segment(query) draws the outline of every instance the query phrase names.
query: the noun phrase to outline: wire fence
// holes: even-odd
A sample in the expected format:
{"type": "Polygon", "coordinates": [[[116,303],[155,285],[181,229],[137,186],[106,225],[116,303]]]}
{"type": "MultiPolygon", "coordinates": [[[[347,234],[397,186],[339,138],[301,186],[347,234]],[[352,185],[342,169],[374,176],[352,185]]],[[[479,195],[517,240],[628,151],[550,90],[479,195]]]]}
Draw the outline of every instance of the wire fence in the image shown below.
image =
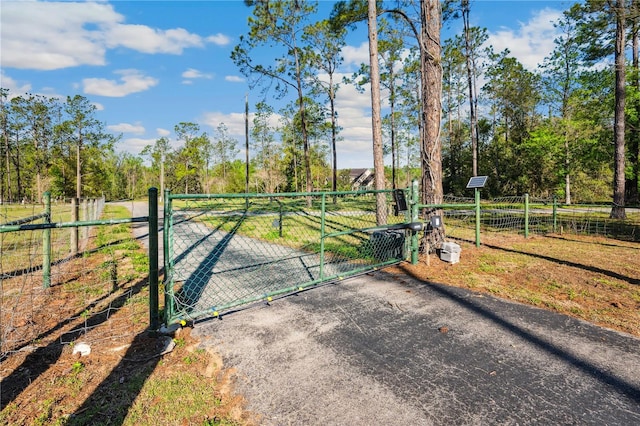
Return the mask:
{"type": "Polygon", "coordinates": [[[372,270],[374,267],[399,262],[405,258],[406,230],[377,227],[376,210],[377,195],[383,195],[386,200],[387,222],[388,226],[406,222],[406,214],[393,215],[391,191],[369,191],[360,193],[262,194],[222,194],[207,196],[168,194],[165,198],[165,253],[167,322],[172,322],[178,319],[194,319],[209,315],[216,315],[237,306],[301,290],[309,286],[372,270]]]}
{"type": "Polygon", "coordinates": [[[133,332],[132,324],[148,322],[149,302],[143,291],[149,269],[146,253],[132,237],[131,224],[117,222],[124,212],[105,207],[104,198],[71,204],[54,202],[49,206],[2,205],[0,209],[2,220],[0,227],[0,358],[3,362],[2,395],[3,406],[11,396],[9,382],[18,380],[20,361],[34,352],[53,362],[65,350],[71,350],[79,341],[91,345],[110,340],[116,341],[133,332]],[[91,225],[100,218],[104,221],[99,224],[91,225]]]}
{"type": "MultiPolygon", "coordinates": [[[[491,200],[482,200],[480,205],[481,213],[480,220],[482,233],[498,233],[502,232],[519,233],[524,235],[535,234],[542,235],[554,233],[564,233],[602,236],[633,241],[640,241],[640,208],[627,208],[627,220],[610,219],[611,205],[600,203],[591,203],[567,205],[559,203],[554,198],[534,198],[525,195],[495,198],[491,200]]],[[[475,224],[474,199],[466,197],[445,196],[444,204],[469,204],[468,208],[447,209],[444,213],[448,236],[462,238],[471,238],[475,224]]]]}

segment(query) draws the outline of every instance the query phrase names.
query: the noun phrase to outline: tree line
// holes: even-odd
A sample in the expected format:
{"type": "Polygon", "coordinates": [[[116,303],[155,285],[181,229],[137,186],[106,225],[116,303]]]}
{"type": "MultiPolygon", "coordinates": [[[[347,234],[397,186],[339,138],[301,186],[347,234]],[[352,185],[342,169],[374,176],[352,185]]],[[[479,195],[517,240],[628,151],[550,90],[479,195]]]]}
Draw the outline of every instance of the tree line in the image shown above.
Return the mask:
{"type": "Polygon", "coordinates": [[[345,84],[363,89],[378,81],[387,106],[381,110],[381,142],[371,148],[377,157],[386,156],[384,185],[388,188],[405,187],[412,178],[420,178],[425,192],[434,191],[434,203],[445,193],[464,195],[469,176],[488,175],[486,196],[523,194],[560,197],[564,202],[613,200],[616,217],[624,217],[624,206],[638,203],[640,116],[639,16],[637,0],[592,0],[572,5],[555,24],[559,35],[554,41],[554,50],[535,71],[528,69],[507,50],[497,52],[488,44],[488,29],[472,25],[473,4],[468,0],[371,2],[358,0],[336,2],[330,15],[318,21],[317,2],[300,0],[277,1],[246,0],[252,11],[247,30],[230,56],[261,99],[254,107],[248,138],[251,157],[248,165],[237,156],[247,148],[231,137],[223,122],[209,135],[195,123],[181,122],[173,126],[178,148],[173,148],[168,138],[160,138],[138,155],[115,152],[119,137],[108,134],[93,105],[84,96],[70,96],[63,100],[1,91],[0,200],[40,199],[43,191],[50,190],[54,197],[105,196],[109,199],[140,197],[150,185],[185,193],[220,192],[277,192],[348,189],[348,172],[336,169],[341,124],[336,102],[345,84]],[[373,9],[376,26],[376,63],[363,64],[359,71],[345,78],[339,74],[348,32],[360,25],[366,25],[373,9]],[[461,22],[461,33],[440,41],[441,26],[461,22]],[[254,52],[269,49],[272,60],[256,64],[254,52]],[[272,97],[291,101],[277,112],[271,106],[272,97]],[[380,66],[372,79],[372,64],[380,66]]]}

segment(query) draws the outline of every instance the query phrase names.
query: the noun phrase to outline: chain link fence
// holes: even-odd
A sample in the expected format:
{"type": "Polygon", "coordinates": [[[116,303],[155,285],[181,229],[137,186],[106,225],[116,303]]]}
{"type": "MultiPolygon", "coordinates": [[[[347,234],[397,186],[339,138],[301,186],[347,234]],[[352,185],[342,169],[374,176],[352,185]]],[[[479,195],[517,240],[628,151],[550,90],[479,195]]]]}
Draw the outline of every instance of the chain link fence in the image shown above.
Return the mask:
{"type": "MultiPolygon", "coordinates": [[[[482,232],[505,232],[542,235],[554,233],[597,235],[640,242],[640,208],[627,208],[627,220],[609,219],[611,205],[597,203],[565,205],[552,198],[529,197],[524,195],[494,198],[490,200],[482,200],[480,206],[481,213],[480,218],[482,232]]],[[[468,208],[445,209],[445,225],[449,236],[468,239],[472,238],[475,218],[474,208],[475,203],[473,198],[465,197],[445,196],[444,204],[469,204],[468,208]]]]}
{"type": "Polygon", "coordinates": [[[320,283],[337,280],[402,260],[406,257],[407,232],[399,225],[406,222],[405,214],[394,215],[392,191],[370,191],[363,192],[259,195],[221,195],[211,196],[165,195],[165,236],[166,304],[168,322],[184,319],[194,319],[208,315],[216,316],[237,306],[262,300],[267,301],[278,295],[295,292],[320,283]],[[386,200],[387,224],[379,227],[376,223],[376,193],[383,193],[386,200]]]}

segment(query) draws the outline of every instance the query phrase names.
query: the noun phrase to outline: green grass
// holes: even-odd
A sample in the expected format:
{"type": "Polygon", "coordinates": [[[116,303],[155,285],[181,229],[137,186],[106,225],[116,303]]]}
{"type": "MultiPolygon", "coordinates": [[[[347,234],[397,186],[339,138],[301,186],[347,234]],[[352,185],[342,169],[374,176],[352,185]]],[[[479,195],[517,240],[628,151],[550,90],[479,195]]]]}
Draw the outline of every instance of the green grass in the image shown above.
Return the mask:
{"type": "MultiPolygon", "coordinates": [[[[179,375],[163,378],[150,378],[145,382],[139,395],[133,404],[124,420],[123,425],[150,425],[157,424],[160,420],[164,425],[181,424],[204,425],[209,424],[232,425],[231,421],[207,417],[213,406],[220,406],[220,400],[215,398],[213,390],[209,384],[198,375],[191,372],[187,372],[179,375]]],[[[197,356],[192,354],[184,358],[189,358],[188,362],[183,360],[188,365],[199,361],[191,357],[197,356]]]]}

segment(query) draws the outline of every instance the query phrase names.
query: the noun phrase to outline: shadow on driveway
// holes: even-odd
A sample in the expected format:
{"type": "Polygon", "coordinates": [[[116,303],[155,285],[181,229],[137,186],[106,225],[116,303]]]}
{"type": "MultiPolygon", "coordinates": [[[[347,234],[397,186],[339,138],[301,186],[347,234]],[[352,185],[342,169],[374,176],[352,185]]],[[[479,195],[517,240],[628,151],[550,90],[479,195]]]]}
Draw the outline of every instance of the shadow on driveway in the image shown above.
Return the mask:
{"type": "Polygon", "coordinates": [[[573,318],[457,288],[421,281],[411,277],[378,272],[315,289],[196,325],[193,334],[220,351],[226,366],[238,369],[237,390],[247,397],[250,410],[263,414],[263,424],[335,424],[445,425],[476,424],[640,424],[640,340],[628,335],[600,328],[573,318]]]}

